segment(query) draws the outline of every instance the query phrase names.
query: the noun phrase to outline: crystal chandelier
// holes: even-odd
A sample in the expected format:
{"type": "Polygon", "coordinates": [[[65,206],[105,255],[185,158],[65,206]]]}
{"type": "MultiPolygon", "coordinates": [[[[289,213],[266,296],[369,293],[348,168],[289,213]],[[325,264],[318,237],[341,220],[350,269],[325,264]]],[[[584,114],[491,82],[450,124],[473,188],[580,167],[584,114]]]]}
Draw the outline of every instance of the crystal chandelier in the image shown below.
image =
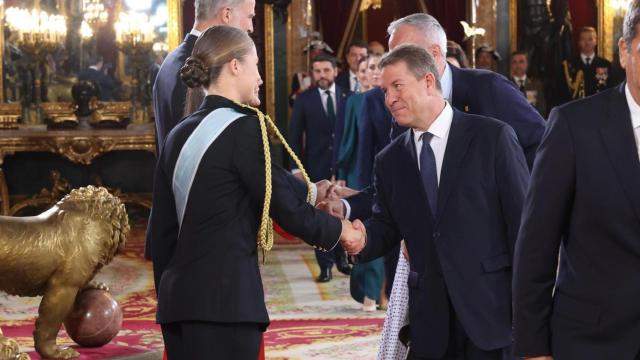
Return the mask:
{"type": "Polygon", "coordinates": [[[64,43],[67,32],[66,21],[63,15],[51,15],[43,11],[36,9],[30,10],[12,7],[6,10],[5,15],[5,20],[10,30],[16,34],[16,44],[20,49],[29,54],[33,55],[50,52],[54,50],[59,46],[64,43]]]}

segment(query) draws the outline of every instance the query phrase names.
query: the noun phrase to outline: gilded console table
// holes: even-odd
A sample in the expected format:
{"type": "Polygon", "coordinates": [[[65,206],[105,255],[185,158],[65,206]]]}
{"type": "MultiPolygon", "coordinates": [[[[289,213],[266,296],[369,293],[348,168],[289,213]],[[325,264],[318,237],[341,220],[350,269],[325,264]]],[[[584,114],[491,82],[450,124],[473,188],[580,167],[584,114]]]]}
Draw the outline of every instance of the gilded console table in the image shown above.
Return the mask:
{"type": "Polygon", "coordinates": [[[5,156],[21,152],[48,152],[57,154],[75,163],[89,165],[97,157],[103,154],[114,151],[134,150],[145,151],[155,153],[155,135],[154,124],[144,124],[140,125],[130,125],[126,130],[118,129],[109,130],[99,129],[48,130],[44,128],[32,128],[26,127],[13,130],[0,130],[0,214],[9,216],[11,207],[8,188],[2,168],[5,156]]]}

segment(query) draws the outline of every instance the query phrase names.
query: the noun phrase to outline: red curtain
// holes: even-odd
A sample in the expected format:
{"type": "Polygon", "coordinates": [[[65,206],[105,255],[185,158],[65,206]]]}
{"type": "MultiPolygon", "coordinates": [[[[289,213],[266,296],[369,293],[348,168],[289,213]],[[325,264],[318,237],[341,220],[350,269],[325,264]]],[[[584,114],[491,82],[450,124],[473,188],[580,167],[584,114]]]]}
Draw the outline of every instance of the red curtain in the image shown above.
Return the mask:
{"type": "Polygon", "coordinates": [[[578,43],[580,29],[585,26],[591,26],[597,28],[598,24],[597,17],[597,7],[594,0],[569,0],[569,5],[572,21],[574,44],[574,51],[576,54],[579,52],[578,43]]]}
{"type": "Polygon", "coordinates": [[[194,0],[184,0],[182,7],[183,18],[183,22],[182,26],[183,28],[183,38],[187,34],[192,30],[195,19],[195,13],[194,0]]]}
{"type": "MultiPolygon", "coordinates": [[[[315,0],[317,19],[324,41],[337,51],[346,28],[354,1],[359,0],[315,0]]],[[[394,20],[420,11],[418,0],[412,1],[383,0],[381,9],[368,9],[367,14],[367,41],[377,40],[386,46],[388,39],[386,31],[388,24],[394,20]]],[[[425,0],[428,11],[441,23],[447,33],[448,38],[460,43],[465,35],[459,22],[466,19],[466,0],[452,0],[448,1],[436,0],[425,0]]]]}
{"type": "Polygon", "coordinates": [[[451,0],[447,1],[435,0],[426,0],[427,8],[430,14],[437,19],[446,31],[448,39],[456,42],[462,45],[462,41],[464,37],[464,32],[462,27],[460,21],[466,20],[466,0],[451,0]]]}
{"type": "Polygon", "coordinates": [[[339,50],[341,40],[347,26],[352,7],[355,0],[315,0],[316,18],[319,30],[323,36],[323,40],[337,53],[339,50]]]}

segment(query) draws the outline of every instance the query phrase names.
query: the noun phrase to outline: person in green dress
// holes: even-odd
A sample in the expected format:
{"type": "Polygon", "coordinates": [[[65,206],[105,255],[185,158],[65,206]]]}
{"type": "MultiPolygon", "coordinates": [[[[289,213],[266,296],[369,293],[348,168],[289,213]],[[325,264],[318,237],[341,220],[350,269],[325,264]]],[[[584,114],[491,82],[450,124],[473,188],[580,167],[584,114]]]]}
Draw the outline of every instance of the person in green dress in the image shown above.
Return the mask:
{"type": "MultiPolygon", "coordinates": [[[[382,55],[371,55],[367,58],[361,59],[357,73],[361,91],[350,96],[347,100],[345,111],[345,126],[338,159],[338,173],[337,180],[342,180],[350,187],[357,187],[356,158],[358,123],[367,119],[360,119],[364,93],[376,86],[380,86],[380,72],[377,65],[382,55]]],[[[378,302],[382,305],[386,305],[386,298],[381,298],[381,292],[384,276],[384,261],[382,257],[367,263],[357,264],[353,267],[350,280],[350,291],[353,299],[363,304],[362,310],[367,312],[376,311],[378,302]]]]}

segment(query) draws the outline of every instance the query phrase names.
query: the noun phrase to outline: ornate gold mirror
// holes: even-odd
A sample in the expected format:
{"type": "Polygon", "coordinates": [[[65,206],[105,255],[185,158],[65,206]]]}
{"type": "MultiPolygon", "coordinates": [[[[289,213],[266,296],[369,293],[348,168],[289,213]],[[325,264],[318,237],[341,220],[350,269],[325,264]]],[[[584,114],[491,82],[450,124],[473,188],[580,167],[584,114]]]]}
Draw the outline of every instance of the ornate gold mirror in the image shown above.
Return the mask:
{"type": "Polygon", "coordinates": [[[598,47],[600,56],[604,57],[611,61],[618,61],[618,41],[622,34],[623,21],[628,7],[631,0],[598,0],[598,27],[600,30],[600,35],[598,39],[598,47]]]}
{"type": "MultiPolygon", "coordinates": [[[[0,50],[3,81],[0,85],[0,104],[21,104],[22,124],[38,125],[51,120],[62,122],[72,121],[75,113],[69,111],[71,102],[84,101],[85,112],[91,111],[92,119],[117,121],[123,118],[123,109],[129,106],[132,110],[128,120],[135,123],[151,122],[151,89],[159,67],[170,48],[175,47],[179,40],[179,0],[5,0],[0,6],[0,15],[4,31],[0,39],[0,50]],[[96,101],[88,104],[84,98],[94,95],[96,101]],[[83,81],[92,82],[94,88],[79,85],[83,81]]],[[[16,106],[0,105],[0,120],[8,121],[6,117],[16,106]]]]}

